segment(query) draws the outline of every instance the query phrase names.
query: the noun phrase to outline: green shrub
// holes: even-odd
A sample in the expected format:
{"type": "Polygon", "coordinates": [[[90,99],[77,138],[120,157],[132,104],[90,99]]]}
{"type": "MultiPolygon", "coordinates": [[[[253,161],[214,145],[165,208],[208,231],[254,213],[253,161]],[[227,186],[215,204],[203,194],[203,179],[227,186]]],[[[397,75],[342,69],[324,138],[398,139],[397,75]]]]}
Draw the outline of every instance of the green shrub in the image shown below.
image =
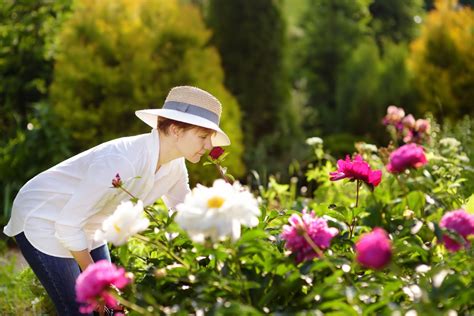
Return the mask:
{"type": "Polygon", "coordinates": [[[432,112],[438,120],[448,118],[459,119],[466,115],[474,115],[474,109],[472,102],[474,95],[474,56],[472,45],[474,38],[472,31],[474,24],[474,12],[472,7],[467,6],[463,7],[458,5],[458,1],[436,1],[435,10],[430,11],[422,28],[421,35],[411,45],[411,53],[408,61],[414,77],[415,86],[421,97],[417,105],[420,112],[432,112]]]}
{"type": "Polygon", "coordinates": [[[190,5],[184,5],[177,1],[79,1],[69,20],[65,22],[58,39],[59,44],[51,93],[55,110],[62,119],[66,127],[71,130],[75,153],[97,144],[117,137],[147,132],[149,128],[134,116],[134,110],[146,108],[160,108],[170,88],[179,85],[196,85],[216,95],[222,101],[224,108],[222,126],[229,135],[233,145],[228,149],[232,154],[228,162],[231,172],[237,176],[242,175],[244,170],[241,158],[243,152],[240,125],[240,114],[237,102],[223,87],[223,75],[217,50],[208,44],[210,33],[205,27],[198,10],[190,5]]]}
{"type": "Polygon", "coordinates": [[[5,146],[0,147],[0,186],[2,190],[0,198],[3,214],[0,214],[0,225],[8,220],[13,199],[21,186],[34,176],[66,158],[70,155],[69,144],[70,146],[70,140],[67,132],[62,125],[62,122],[55,114],[48,103],[43,102],[34,105],[34,111],[27,117],[29,124],[23,128],[19,128],[16,132],[15,137],[9,139],[5,146]]]}

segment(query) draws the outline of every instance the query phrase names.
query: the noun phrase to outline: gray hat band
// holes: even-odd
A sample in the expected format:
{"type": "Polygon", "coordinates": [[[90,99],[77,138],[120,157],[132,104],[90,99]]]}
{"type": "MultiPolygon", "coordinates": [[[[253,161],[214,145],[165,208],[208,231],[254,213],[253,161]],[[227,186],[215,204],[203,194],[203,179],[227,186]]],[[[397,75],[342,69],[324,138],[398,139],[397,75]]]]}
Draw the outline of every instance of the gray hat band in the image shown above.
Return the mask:
{"type": "Polygon", "coordinates": [[[166,101],[163,106],[163,109],[175,110],[178,111],[198,116],[206,119],[218,125],[219,125],[219,117],[216,113],[195,105],[182,102],[172,101],[166,101]]]}

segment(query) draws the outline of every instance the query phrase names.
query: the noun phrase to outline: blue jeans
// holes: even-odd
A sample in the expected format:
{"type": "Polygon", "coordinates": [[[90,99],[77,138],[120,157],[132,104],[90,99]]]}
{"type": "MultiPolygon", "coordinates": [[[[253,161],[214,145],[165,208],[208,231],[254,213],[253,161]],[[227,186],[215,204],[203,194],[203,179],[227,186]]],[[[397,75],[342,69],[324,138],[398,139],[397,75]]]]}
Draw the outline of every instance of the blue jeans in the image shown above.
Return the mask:
{"type": "MultiPolygon", "coordinates": [[[[79,305],[76,301],[75,288],[75,281],[81,272],[78,263],[72,258],[64,258],[52,256],[43,253],[34,247],[27,239],[23,232],[15,236],[15,237],[21,251],[26,260],[46,290],[55,305],[58,315],[62,316],[85,315],[79,312],[79,305]]],[[[95,249],[90,252],[94,262],[104,259],[111,261],[107,244],[95,249]]]]}

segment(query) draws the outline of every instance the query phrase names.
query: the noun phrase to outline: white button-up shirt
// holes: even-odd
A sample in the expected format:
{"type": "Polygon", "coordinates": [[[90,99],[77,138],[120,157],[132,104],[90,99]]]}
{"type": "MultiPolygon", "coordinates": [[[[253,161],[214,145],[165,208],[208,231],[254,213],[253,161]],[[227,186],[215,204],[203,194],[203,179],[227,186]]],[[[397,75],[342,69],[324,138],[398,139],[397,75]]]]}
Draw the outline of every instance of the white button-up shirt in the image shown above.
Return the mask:
{"type": "Polygon", "coordinates": [[[155,175],[159,152],[159,131],[153,128],[152,133],[116,139],[97,146],[66,160],[34,177],[21,188],[13,203],[10,221],[4,229],[5,235],[14,236],[23,232],[31,244],[40,251],[53,256],[73,258],[70,251],[91,250],[103,245],[104,241],[94,241],[94,232],[101,227],[103,221],[114,212],[119,203],[131,197],[121,190],[112,187],[111,182],[118,172],[124,183],[124,187],[136,197],[142,200],[145,205],[151,204],[162,197],[167,206],[171,208],[184,200],[185,195],[189,192],[188,175],[184,158],[179,158],[161,166],[155,175]]]}

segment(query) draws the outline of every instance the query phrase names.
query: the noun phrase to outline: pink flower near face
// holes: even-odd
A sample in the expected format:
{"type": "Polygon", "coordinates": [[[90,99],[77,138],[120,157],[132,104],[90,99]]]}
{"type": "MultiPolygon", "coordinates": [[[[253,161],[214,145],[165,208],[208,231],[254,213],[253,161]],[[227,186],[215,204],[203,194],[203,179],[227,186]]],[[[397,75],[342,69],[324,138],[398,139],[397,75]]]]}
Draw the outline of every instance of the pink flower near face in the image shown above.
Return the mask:
{"type": "Polygon", "coordinates": [[[103,300],[106,306],[112,308],[117,307],[117,302],[113,296],[109,292],[112,285],[118,289],[125,287],[132,280],[126,276],[126,271],[122,268],[118,268],[113,264],[106,260],[101,260],[88,266],[79,276],[76,281],[75,289],[76,293],[76,300],[85,305],[80,307],[80,313],[89,313],[94,310],[100,300],[103,300]]]}
{"type": "Polygon", "coordinates": [[[318,248],[322,251],[330,246],[330,242],[333,237],[338,234],[338,230],[336,228],[328,227],[326,220],[321,218],[315,217],[314,211],[309,214],[304,210],[301,217],[297,214],[293,214],[289,219],[290,225],[284,225],[281,236],[286,242],[285,247],[296,254],[296,262],[299,263],[306,260],[310,260],[319,256],[304,237],[303,234],[305,232],[318,248]]]}
{"type": "Polygon", "coordinates": [[[221,147],[215,147],[209,152],[209,156],[213,159],[215,160],[217,159],[224,153],[224,149],[221,147]]]}
{"type": "Polygon", "coordinates": [[[376,269],[380,269],[387,265],[390,262],[392,254],[391,243],[385,230],[379,228],[375,228],[372,232],[364,234],[361,237],[358,241],[355,246],[356,250],[356,260],[363,266],[369,268],[376,269]]]}
{"type": "Polygon", "coordinates": [[[387,170],[392,173],[400,173],[404,171],[409,168],[418,168],[428,163],[424,152],[423,147],[412,143],[404,145],[394,151],[390,155],[390,161],[387,166],[387,170]]]}
{"type": "Polygon", "coordinates": [[[345,160],[338,160],[337,164],[338,166],[338,170],[330,173],[330,181],[336,181],[342,179],[347,178],[351,180],[362,180],[372,188],[376,186],[380,183],[382,174],[381,170],[371,170],[371,169],[368,163],[364,161],[360,155],[356,155],[356,156],[352,162],[347,155],[345,160]]]}
{"type": "MultiPolygon", "coordinates": [[[[474,215],[468,213],[462,209],[457,210],[445,213],[440,222],[440,227],[455,231],[464,238],[466,247],[470,246],[469,242],[466,238],[470,235],[474,235],[474,215]]],[[[444,234],[442,240],[445,246],[448,250],[453,252],[457,251],[461,249],[463,245],[452,239],[444,234]]]]}

